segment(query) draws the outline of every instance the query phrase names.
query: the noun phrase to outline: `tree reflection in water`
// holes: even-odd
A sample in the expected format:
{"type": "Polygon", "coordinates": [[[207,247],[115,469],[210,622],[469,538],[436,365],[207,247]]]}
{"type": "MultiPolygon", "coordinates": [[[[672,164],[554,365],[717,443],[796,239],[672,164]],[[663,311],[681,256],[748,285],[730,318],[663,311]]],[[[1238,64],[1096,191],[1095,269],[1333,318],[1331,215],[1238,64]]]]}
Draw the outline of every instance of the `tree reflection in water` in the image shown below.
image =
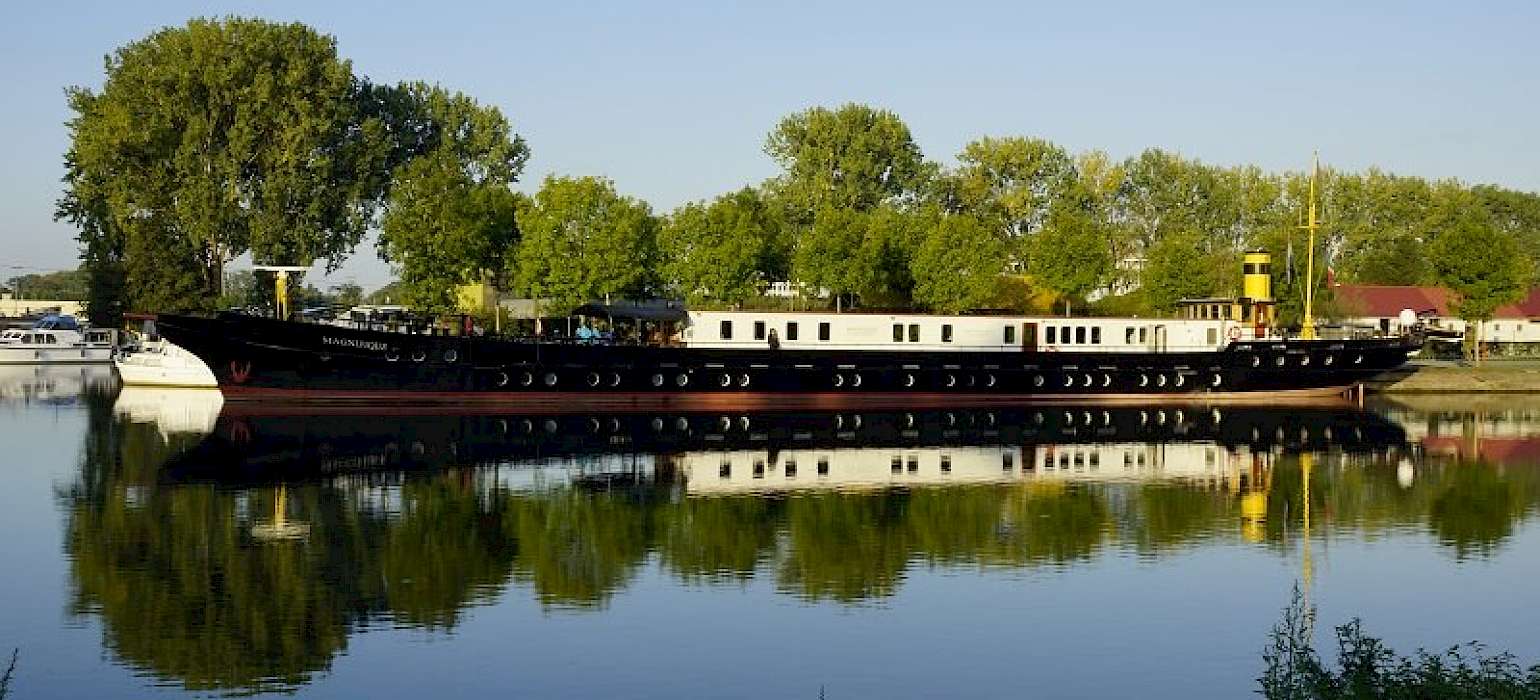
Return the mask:
{"type": "MultiPolygon", "coordinates": [[[[75,614],[101,617],[106,645],[117,658],[162,680],[192,689],[252,691],[301,685],[347,648],[349,635],[374,623],[453,630],[468,607],[495,601],[517,582],[551,610],[604,607],[646,567],[654,564],[684,584],[720,585],[766,578],[780,591],[811,601],[858,603],[894,594],[912,567],[1005,568],[1072,566],[1114,546],[1156,557],[1210,540],[1254,539],[1283,552],[1293,545],[1305,496],[1298,457],[1268,452],[1250,455],[1244,478],[1197,481],[1101,480],[1022,475],[996,483],[849,491],[812,489],[774,494],[693,496],[666,473],[601,489],[573,481],[509,487],[498,468],[471,465],[429,470],[374,472],[259,485],[183,482],[168,479],[160,465],[195,441],[115,418],[108,407],[95,406],[78,478],[59,495],[67,510],[66,546],[72,562],[75,614]],[[1265,513],[1244,514],[1247,497],[1265,505],[1265,513]]],[[[1540,501],[1540,481],[1533,470],[1456,461],[1422,463],[1410,484],[1398,474],[1399,455],[1330,453],[1317,456],[1310,487],[1315,537],[1359,536],[1393,528],[1427,527],[1455,557],[1490,556],[1540,501]]]]}

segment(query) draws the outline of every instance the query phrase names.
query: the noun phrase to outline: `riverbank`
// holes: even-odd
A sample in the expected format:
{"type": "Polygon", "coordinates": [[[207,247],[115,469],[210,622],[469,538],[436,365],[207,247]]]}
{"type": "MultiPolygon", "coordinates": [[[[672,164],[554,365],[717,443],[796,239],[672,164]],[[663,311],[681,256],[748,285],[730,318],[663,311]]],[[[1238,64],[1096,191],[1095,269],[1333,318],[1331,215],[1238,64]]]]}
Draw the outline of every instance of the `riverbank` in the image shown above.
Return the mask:
{"type": "Polygon", "coordinates": [[[1443,361],[1426,361],[1411,363],[1400,369],[1385,374],[1365,384],[1369,390],[1389,394],[1492,393],[1540,393],[1540,360],[1487,360],[1479,366],[1443,361]]]}

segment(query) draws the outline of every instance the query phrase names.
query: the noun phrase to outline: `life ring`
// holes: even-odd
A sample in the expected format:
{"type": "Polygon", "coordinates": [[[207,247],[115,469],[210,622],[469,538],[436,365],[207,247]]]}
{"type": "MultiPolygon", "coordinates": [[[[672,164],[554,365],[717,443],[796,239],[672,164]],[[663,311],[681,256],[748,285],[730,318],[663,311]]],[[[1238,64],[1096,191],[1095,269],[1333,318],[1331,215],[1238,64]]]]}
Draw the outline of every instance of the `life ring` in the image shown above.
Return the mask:
{"type": "Polygon", "coordinates": [[[240,361],[233,360],[229,362],[230,377],[232,382],[236,384],[243,384],[249,379],[251,372],[251,364],[250,360],[240,361]]]}
{"type": "Polygon", "coordinates": [[[1231,326],[1227,332],[1227,337],[1232,341],[1239,341],[1242,335],[1242,329],[1238,326],[1231,326]]]}

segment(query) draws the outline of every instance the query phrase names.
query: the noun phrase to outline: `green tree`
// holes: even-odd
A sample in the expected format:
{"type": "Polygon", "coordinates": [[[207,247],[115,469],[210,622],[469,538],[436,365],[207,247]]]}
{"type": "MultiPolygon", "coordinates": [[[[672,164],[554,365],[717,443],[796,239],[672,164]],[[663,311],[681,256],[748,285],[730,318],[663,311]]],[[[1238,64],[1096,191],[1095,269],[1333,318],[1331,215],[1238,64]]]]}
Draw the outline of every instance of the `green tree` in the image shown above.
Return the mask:
{"type": "Polygon", "coordinates": [[[907,126],[895,113],[852,102],[832,110],[817,106],[785,117],[766,138],[765,150],[785,171],[775,183],[797,224],[807,225],[822,208],[869,210],[883,203],[917,196],[931,173],[907,126]]]}
{"type": "Polygon", "coordinates": [[[88,262],[105,259],[92,249],[98,238],[120,238],[129,305],[165,309],[205,308],[217,298],[224,263],[249,250],[258,261],[294,264],[324,258],[334,268],[365,234],[377,205],[379,179],[359,176],[378,165],[387,147],[381,123],[358,120],[358,90],[348,62],[338,57],[334,40],[298,23],[280,24],[253,19],[232,18],[221,20],[196,19],[119,48],[106,62],[106,79],[100,93],[79,87],[69,90],[71,146],[66,156],[66,188],[59,214],[81,226],[88,262]]]}
{"type": "Polygon", "coordinates": [[[403,166],[392,188],[389,207],[383,218],[379,240],[380,255],[393,263],[402,285],[402,302],[437,314],[452,311],[457,306],[457,286],[479,281],[484,271],[501,270],[519,235],[515,219],[516,197],[502,178],[478,180],[448,149],[441,149],[413,160],[403,166]]]}
{"type": "Polygon", "coordinates": [[[756,294],[762,283],[785,278],[786,264],[779,219],[753,188],[745,188],[707,203],[689,203],[676,210],[659,230],[658,239],[661,277],[692,302],[711,300],[733,304],[741,303],[756,294]]]}
{"type": "Polygon", "coordinates": [[[1027,242],[1027,269],[1035,282],[1075,301],[1083,302],[1089,293],[1107,283],[1111,278],[1112,262],[1105,234],[1097,228],[1088,214],[1080,212],[1061,212],[1055,214],[1041,231],[1027,242]]]}
{"type": "Polygon", "coordinates": [[[1221,268],[1232,263],[1224,254],[1211,251],[1200,235],[1190,232],[1180,232],[1163,237],[1149,251],[1142,275],[1142,290],[1153,307],[1170,310],[1178,299],[1207,297],[1218,293],[1221,282],[1221,268]]]}
{"type": "Polygon", "coordinates": [[[937,312],[956,313],[989,305],[994,296],[1007,261],[1004,243],[996,232],[974,218],[964,215],[954,215],[943,218],[928,234],[920,244],[913,260],[914,295],[917,302],[937,312]]]}
{"type": "Polygon", "coordinates": [[[572,305],[609,296],[643,295],[648,290],[655,252],[657,224],[645,202],[617,194],[611,180],[597,177],[565,177],[549,176],[533,199],[521,199],[518,214],[523,236],[515,258],[515,286],[536,298],[552,299],[559,305],[572,305]]]}
{"type": "MultiPolygon", "coordinates": [[[[1432,265],[1440,282],[1459,296],[1453,310],[1478,330],[1481,322],[1489,320],[1499,306],[1520,300],[1531,280],[1532,272],[1529,261],[1522,254],[1514,237],[1496,228],[1483,210],[1467,208],[1459,213],[1447,229],[1438,232],[1429,247],[1432,265]]],[[[1467,334],[1467,342],[1480,343],[1478,331],[1467,334]]],[[[1479,346],[1476,355],[1479,360],[1479,346]]]]}
{"type": "Polygon", "coordinates": [[[959,168],[946,177],[942,186],[953,210],[969,214],[995,228],[1005,237],[1034,235],[1048,223],[1051,208],[1067,199],[1078,178],[1074,160],[1065,149],[1045,140],[1019,137],[993,138],[987,137],[967,144],[958,156],[959,168]]]}

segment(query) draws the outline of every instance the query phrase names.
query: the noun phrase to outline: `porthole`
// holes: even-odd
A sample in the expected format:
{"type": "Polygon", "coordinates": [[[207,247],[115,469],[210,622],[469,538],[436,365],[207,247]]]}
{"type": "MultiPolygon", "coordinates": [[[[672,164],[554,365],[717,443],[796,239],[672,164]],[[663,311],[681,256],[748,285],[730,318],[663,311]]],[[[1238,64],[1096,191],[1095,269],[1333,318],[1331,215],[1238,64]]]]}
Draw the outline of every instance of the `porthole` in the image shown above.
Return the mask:
{"type": "Polygon", "coordinates": [[[458,358],[458,354],[456,350],[451,348],[444,351],[442,356],[444,361],[447,363],[452,363],[456,362],[458,358]]]}
{"type": "Polygon", "coordinates": [[[1281,367],[1285,365],[1286,361],[1286,357],[1281,355],[1275,358],[1275,365],[1281,367]]]}
{"type": "Polygon", "coordinates": [[[419,349],[413,351],[411,355],[412,361],[417,362],[423,362],[426,358],[426,351],[419,349]]]}
{"type": "Polygon", "coordinates": [[[725,373],[719,376],[719,385],[724,388],[730,387],[732,384],[732,379],[731,375],[725,373]]]}
{"type": "Polygon", "coordinates": [[[751,425],[750,420],[748,416],[739,416],[738,422],[739,430],[748,431],[751,425]]]}
{"type": "Polygon", "coordinates": [[[523,372],[520,376],[520,384],[525,387],[528,387],[532,385],[534,381],[533,375],[529,372],[523,372]]]}
{"type": "Polygon", "coordinates": [[[719,417],[719,432],[727,432],[731,430],[733,424],[731,418],[725,416],[719,417]]]}
{"type": "Polygon", "coordinates": [[[520,424],[522,431],[527,434],[534,432],[534,426],[532,421],[528,419],[523,419],[520,424]]]}
{"type": "Polygon", "coordinates": [[[1034,412],[1033,417],[1033,423],[1040,426],[1044,423],[1045,419],[1044,415],[1040,412],[1034,412]]]}
{"type": "Polygon", "coordinates": [[[656,373],[652,375],[651,380],[652,385],[656,387],[661,387],[665,381],[665,377],[661,374],[656,373]]]}
{"type": "Polygon", "coordinates": [[[586,377],[586,383],[591,387],[597,387],[601,382],[601,378],[599,374],[595,372],[589,372],[586,377]]]}
{"type": "Polygon", "coordinates": [[[496,385],[499,387],[506,387],[511,380],[506,372],[499,371],[497,374],[496,385]]]}
{"type": "Polygon", "coordinates": [[[1156,385],[1163,388],[1166,384],[1166,379],[1165,375],[1157,375],[1156,380],[1156,385]]]}
{"type": "Polygon", "coordinates": [[[682,373],[677,376],[675,382],[677,386],[684,387],[688,385],[689,381],[689,374],[682,373]]]}
{"type": "Polygon", "coordinates": [[[598,433],[600,429],[601,425],[600,421],[596,418],[590,417],[587,422],[588,429],[590,433],[598,433]]]}
{"type": "Polygon", "coordinates": [[[862,384],[862,376],[858,373],[852,376],[851,382],[853,387],[859,388],[862,384]]]}
{"type": "Polygon", "coordinates": [[[904,387],[913,387],[916,381],[913,374],[906,374],[904,380],[904,387]]]}
{"type": "Polygon", "coordinates": [[[1065,374],[1064,379],[1064,387],[1072,387],[1074,384],[1074,379],[1072,375],[1065,374]]]}
{"type": "Polygon", "coordinates": [[[972,387],[976,386],[977,379],[976,375],[971,375],[971,373],[968,377],[967,386],[972,387]]]}
{"type": "Polygon", "coordinates": [[[744,373],[739,376],[739,386],[747,388],[750,384],[751,380],[750,374],[744,373]]]}
{"type": "Polygon", "coordinates": [[[1307,355],[1305,355],[1300,358],[1300,364],[1302,367],[1309,366],[1311,362],[1311,358],[1307,355]]]}
{"type": "Polygon", "coordinates": [[[400,359],[399,354],[393,350],[386,351],[384,356],[387,361],[391,362],[395,362],[400,359]]]}
{"type": "Polygon", "coordinates": [[[1174,377],[1174,385],[1177,387],[1182,387],[1185,383],[1185,376],[1179,374],[1174,377]]]}
{"type": "Polygon", "coordinates": [[[992,374],[986,375],[986,382],[985,386],[991,388],[995,386],[996,382],[996,377],[992,374]]]}
{"type": "Polygon", "coordinates": [[[915,416],[911,413],[904,413],[905,428],[913,428],[915,424],[915,416]]]}
{"type": "Polygon", "coordinates": [[[1211,382],[1211,386],[1216,387],[1220,386],[1222,382],[1222,376],[1216,373],[1212,375],[1211,382]]]}
{"type": "Polygon", "coordinates": [[[1063,413],[1063,421],[1066,426],[1073,426],[1075,419],[1074,413],[1067,411],[1063,413]]]}
{"type": "Polygon", "coordinates": [[[618,372],[611,374],[609,385],[611,387],[618,387],[622,380],[621,376],[618,372]]]}
{"type": "Polygon", "coordinates": [[[1360,355],[1356,355],[1352,363],[1356,365],[1361,364],[1364,358],[1362,354],[1358,354],[1360,355]]]}
{"type": "Polygon", "coordinates": [[[957,421],[955,413],[951,412],[946,412],[946,422],[948,427],[952,427],[956,425],[957,421]]]}
{"type": "Polygon", "coordinates": [[[1139,380],[1139,387],[1147,387],[1149,383],[1149,379],[1147,375],[1141,373],[1139,380]]]}
{"type": "Polygon", "coordinates": [[[1253,355],[1250,362],[1252,367],[1259,367],[1261,363],[1261,359],[1260,356],[1253,355]]]}
{"type": "Polygon", "coordinates": [[[833,386],[838,387],[843,387],[845,380],[844,376],[839,374],[835,374],[833,378],[833,386]]]}
{"type": "Polygon", "coordinates": [[[1093,378],[1090,374],[1086,374],[1083,378],[1082,386],[1086,387],[1090,387],[1093,383],[1093,378]]]}
{"type": "Polygon", "coordinates": [[[1102,387],[1104,388],[1109,387],[1112,382],[1112,378],[1110,374],[1104,373],[1103,376],[1102,387]]]}
{"type": "Polygon", "coordinates": [[[558,428],[558,423],[553,419],[544,420],[543,427],[546,433],[555,433],[558,428]]]}
{"type": "Polygon", "coordinates": [[[1323,365],[1330,366],[1334,364],[1335,359],[1333,355],[1327,354],[1323,359],[1323,365]]]}
{"type": "Polygon", "coordinates": [[[863,423],[861,415],[857,414],[852,416],[852,425],[853,429],[858,430],[862,427],[862,423],[863,423]]]}
{"type": "Polygon", "coordinates": [[[946,381],[946,386],[950,388],[955,386],[957,382],[955,375],[948,374],[946,381]]]}
{"type": "Polygon", "coordinates": [[[558,376],[554,373],[547,372],[544,376],[543,382],[547,386],[555,386],[558,381],[558,376]]]}
{"type": "Polygon", "coordinates": [[[1033,381],[1034,386],[1038,387],[1042,387],[1046,381],[1042,375],[1035,375],[1033,381]]]}
{"type": "Polygon", "coordinates": [[[677,431],[684,432],[688,430],[689,426],[688,420],[684,417],[678,417],[675,421],[675,428],[677,431]]]}
{"type": "Polygon", "coordinates": [[[664,422],[662,418],[656,418],[656,417],[651,420],[651,427],[654,432],[661,432],[664,427],[664,422]]]}

